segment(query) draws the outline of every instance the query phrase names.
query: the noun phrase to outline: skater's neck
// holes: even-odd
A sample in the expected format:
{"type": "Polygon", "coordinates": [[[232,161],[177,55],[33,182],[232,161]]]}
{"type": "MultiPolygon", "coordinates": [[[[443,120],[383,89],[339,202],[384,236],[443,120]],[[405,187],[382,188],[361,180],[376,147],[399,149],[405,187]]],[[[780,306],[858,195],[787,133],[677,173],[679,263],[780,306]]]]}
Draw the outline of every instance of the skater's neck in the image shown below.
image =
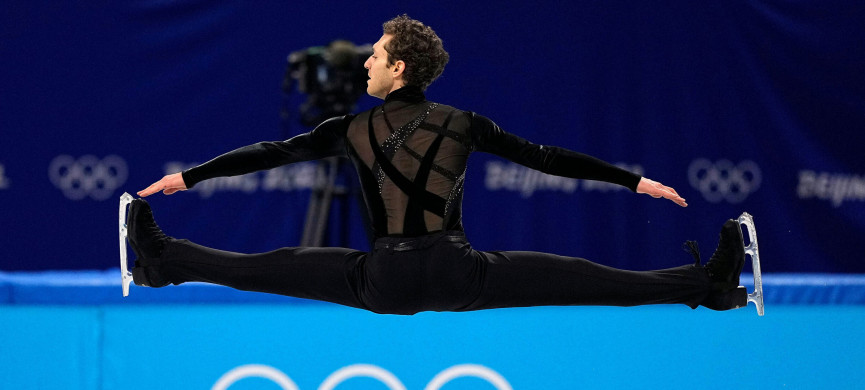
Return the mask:
{"type": "Polygon", "coordinates": [[[425,96],[423,92],[420,88],[415,86],[407,85],[391,92],[385,97],[385,102],[396,101],[401,101],[411,103],[417,103],[425,101],[425,96]]]}

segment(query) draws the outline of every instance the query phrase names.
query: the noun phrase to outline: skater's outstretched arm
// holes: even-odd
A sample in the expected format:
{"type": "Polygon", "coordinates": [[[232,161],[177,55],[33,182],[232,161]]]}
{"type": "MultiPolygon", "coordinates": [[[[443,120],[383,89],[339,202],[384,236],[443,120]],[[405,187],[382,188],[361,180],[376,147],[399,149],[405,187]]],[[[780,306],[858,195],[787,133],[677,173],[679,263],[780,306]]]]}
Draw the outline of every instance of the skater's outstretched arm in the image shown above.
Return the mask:
{"type": "Polygon", "coordinates": [[[239,148],[219,156],[205,163],[182,172],[174,173],[164,177],[138,193],[142,198],[160,191],[167,195],[191,188],[199,182],[216,177],[234,176],[272,168],[296,162],[306,161],[345,154],[344,139],[348,124],[354,116],[348,115],[343,117],[332,118],[324,122],[308,133],[302,134],[285,141],[261,142],[239,148]]]}
{"type": "Polygon", "coordinates": [[[687,206],[685,200],[672,188],[615,166],[592,156],[558,147],[534,144],[520,137],[503,130],[488,118],[471,113],[472,127],[472,141],[477,150],[492,153],[533,169],[553,175],[579,179],[597,180],[622,185],[637,193],[643,193],[658,198],[668,199],[683,207],[687,206]]]}

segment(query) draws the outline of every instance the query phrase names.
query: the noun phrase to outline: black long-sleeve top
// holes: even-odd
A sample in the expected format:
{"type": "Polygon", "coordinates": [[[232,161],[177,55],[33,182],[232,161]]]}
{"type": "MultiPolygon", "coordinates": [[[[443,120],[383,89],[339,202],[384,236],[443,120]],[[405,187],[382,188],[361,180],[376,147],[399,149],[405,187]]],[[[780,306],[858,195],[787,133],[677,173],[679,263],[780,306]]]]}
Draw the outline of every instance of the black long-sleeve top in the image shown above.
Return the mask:
{"type": "Polygon", "coordinates": [[[376,237],[389,236],[416,236],[443,230],[462,230],[461,215],[462,192],[468,156],[473,151],[487,152],[545,173],[571,178],[597,180],[618,184],[635,191],[641,177],[588,155],[553,146],[538,145],[504,131],[489,119],[477,114],[427,101],[420,89],[409,86],[389,93],[382,106],[359,114],[329,119],[311,131],[284,141],[261,142],[234,150],[182,173],[188,189],[201,181],[215,177],[239,175],[292,163],[334,156],[347,156],[352,160],[362,184],[364,197],[376,237]]]}

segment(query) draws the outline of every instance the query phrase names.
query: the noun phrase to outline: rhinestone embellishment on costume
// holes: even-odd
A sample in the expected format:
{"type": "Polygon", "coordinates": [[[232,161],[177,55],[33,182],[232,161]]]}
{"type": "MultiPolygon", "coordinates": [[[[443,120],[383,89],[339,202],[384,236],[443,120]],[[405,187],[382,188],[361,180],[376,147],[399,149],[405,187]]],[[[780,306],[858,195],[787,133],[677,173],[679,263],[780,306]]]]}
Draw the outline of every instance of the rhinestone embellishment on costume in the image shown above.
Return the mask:
{"type": "MultiPolygon", "coordinates": [[[[399,128],[386,138],[382,144],[381,148],[385,155],[392,158],[396,151],[400,149],[411,134],[413,134],[420,124],[424,122],[432,111],[438,106],[438,103],[431,103],[426,111],[408,123],[399,128]]],[[[377,182],[378,180],[379,195],[383,190],[383,186],[385,175],[380,165],[376,171],[377,182]]],[[[382,107],[382,113],[384,116],[384,107],[382,107]]]]}
{"type": "MultiPolygon", "coordinates": [[[[453,201],[459,197],[463,189],[463,185],[467,171],[463,171],[462,173],[456,181],[449,194],[446,202],[445,209],[445,215],[449,215],[453,201]]],[[[445,219],[443,223],[447,220],[445,219]]]]}

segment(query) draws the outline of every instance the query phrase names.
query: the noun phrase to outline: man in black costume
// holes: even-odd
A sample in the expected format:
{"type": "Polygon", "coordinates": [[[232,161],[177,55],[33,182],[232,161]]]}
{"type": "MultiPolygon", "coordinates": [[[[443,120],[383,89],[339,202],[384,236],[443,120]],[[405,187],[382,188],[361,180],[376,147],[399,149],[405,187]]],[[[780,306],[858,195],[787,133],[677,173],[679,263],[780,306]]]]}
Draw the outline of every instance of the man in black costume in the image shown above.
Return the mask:
{"type": "Polygon", "coordinates": [[[705,266],[698,263],[657,271],[628,271],[611,268],[582,259],[544,253],[508,251],[489,252],[473,250],[465,237],[461,221],[462,192],[468,156],[473,151],[488,152],[548,174],[615,183],[634,191],[688,206],[674,189],[624,170],[593,157],[554,146],[536,145],[505,131],[481,115],[425,100],[423,90],[443,72],[448,56],[434,30],[403,14],[383,24],[384,35],[373,47],[373,53],[364,65],[369,75],[367,93],[384,100],[383,105],[359,114],[329,119],[311,131],[285,141],[257,143],[231,151],[197,167],[166,176],[137,194],[143,198],[159,191],[169,194],[187,189],[209,178],[238,175],[288,164],[333,156],[349,156],[357,170],[376,239],[370,252],[341,248],[292,247],[259,254],[243,254],[216,250],[166,236],[155,223],[149,204],[140,199],[132,201],[127,222],[129,240],[137,258],[132,273],[135,284],[156,287],[193,281],[209,282],[239,289],[327,301],[380,313],[413,314],[422,311],[463,311],[507,307],[550,305],[603,305],[626,306],[680,302],[694,308],[701,305],[720,311],[747,305],[747,292],[738,286],[744,258],[740,225],[731,219],[724,224],[716,252],[705,266]]]}

